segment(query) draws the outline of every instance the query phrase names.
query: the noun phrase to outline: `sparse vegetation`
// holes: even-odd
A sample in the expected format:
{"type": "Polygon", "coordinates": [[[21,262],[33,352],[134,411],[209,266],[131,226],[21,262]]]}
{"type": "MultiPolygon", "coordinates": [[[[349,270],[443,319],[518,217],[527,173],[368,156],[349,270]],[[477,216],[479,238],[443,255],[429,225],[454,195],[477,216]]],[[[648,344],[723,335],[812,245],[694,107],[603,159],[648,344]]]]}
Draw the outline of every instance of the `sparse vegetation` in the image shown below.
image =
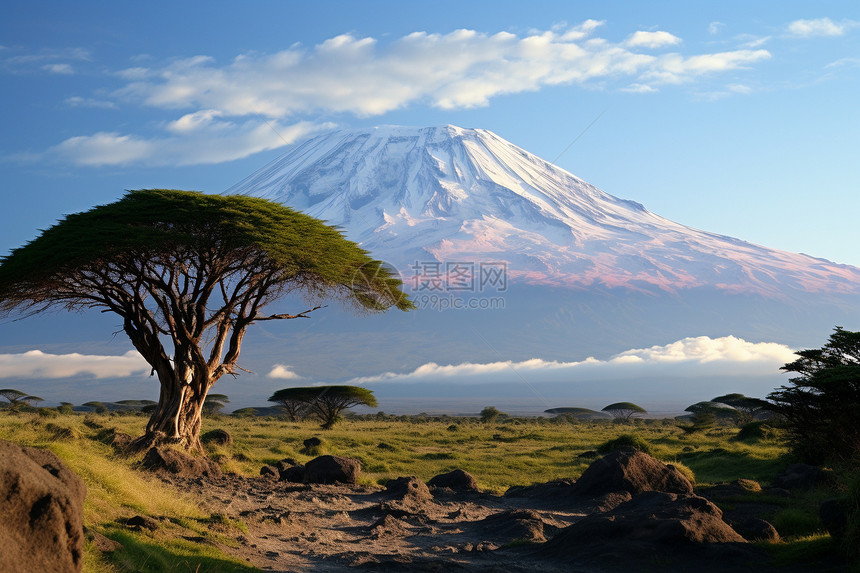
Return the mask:
{"type": "Polygon", "coordinates": [[[617,420],[627,422],[633,417],[640,414],[647,414],[647,411],[642,407],[630,402],[619,402],[608,405],[601,410],[607,412],[617,420]]]}

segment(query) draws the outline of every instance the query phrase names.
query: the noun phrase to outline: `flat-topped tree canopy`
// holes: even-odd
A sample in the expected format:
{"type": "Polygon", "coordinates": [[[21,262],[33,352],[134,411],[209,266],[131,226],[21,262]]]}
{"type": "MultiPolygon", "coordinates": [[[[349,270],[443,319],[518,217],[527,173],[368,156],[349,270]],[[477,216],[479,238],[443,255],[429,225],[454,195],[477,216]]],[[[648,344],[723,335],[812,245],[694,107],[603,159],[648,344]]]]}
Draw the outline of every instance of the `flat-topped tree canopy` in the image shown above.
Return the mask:
{"type": "Polygon", "coordinates": [[[200,411],[208,390],[223,374],[234,374],[245,330],[252,323],[264,320],[303,318],[316,308],[294,314],[263,314],[263,308],[288,292],[299,292],[314,299],[335,298],[370,311],[414,308],[401,289],[402,283],[382,262],[372,259],[366,251],[344,238],[336,228],[279,204],[263,199],[237,195],[209,195],[197,192],[159,189],[129,191],[118,201],[66,217],[31,241],[0,260],[0,314],[21,311],[36,313],[56,305],[71,310],[95,308],[118,314],[132,343],[160,377],[161,397],[147,428],[147,436],[154,439],[159,432],[191,449],[199,449],[200,411]],[[172,344],[171,354],[164,343],[172,344]]]}

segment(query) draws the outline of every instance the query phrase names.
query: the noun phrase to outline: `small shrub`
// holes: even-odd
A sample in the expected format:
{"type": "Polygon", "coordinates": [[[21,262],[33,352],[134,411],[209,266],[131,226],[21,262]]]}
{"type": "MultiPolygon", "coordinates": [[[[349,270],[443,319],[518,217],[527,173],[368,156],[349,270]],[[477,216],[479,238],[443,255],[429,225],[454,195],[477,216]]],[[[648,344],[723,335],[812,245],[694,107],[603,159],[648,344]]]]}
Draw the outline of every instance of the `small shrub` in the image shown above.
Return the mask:
{"type": "Polygon", "coordinates": [[[761,440],[769,440],[776,439],[778,435],[777,431],[771,426],[761,421],[754,421],[743,425],[739,431],[733,439],[737,441],[751,442],[761,440]]]}
{"type": "Polygon", "coordinates": [[[781,537],[801,536],[815,534],[823,529],[820,519],[818,515],[812,514],[802,509],[789,507],[781,510],[774,516],[773,524],[779,533],[781,537]]]}
{"type": "Polygon", "coordinates": [[[390,451],[392,452],[397,450],[397,448],[396,447],[384,442],[382,442],[377,445],[378,449],[386,451],[390,451]]]}
{"type": "Polygon", "coordinates": [[[680,472],[691,484],[695,485],[696,481],[695,475],[692,469],[680,462],[676,461],[672,461],[669,465],[670,465],[680,472]]]}
{"type": "Polygon", "coordinates": [[[603,454],[607,454],[625,448],[633,448],[650,455],[652,451],[650,444],[642,438],[634,434],[623,434],[615,438],[604,443],[597,448],[598,453],[603,454]]]}
{"type": "Polygon", "coordinates": [[[447,428],[446,427],[447,431],[454,432],[458,431],[460,429],[458,424],[451,424],[447,428]]]}

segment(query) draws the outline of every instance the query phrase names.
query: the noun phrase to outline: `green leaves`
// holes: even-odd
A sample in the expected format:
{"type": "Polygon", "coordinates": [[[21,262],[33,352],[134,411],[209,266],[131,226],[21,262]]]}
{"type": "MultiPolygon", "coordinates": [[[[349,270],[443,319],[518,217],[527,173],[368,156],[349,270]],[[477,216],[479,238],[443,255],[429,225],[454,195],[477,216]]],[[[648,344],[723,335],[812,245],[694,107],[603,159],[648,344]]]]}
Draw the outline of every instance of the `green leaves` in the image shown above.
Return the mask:
{"type": "MultiPolygon", "coordinates": [[[[66,217],[27,244],[14,250],[0,261],[0,307],[8,310],[28,301],[49,302],[52,295],[76,284],[67,280],[88,273],[98,274],[118,269],[127,276],[144,265],[195,269],[211,273],[240,266],[260,265],[278,273],[280,282],[290,281],[314,294],[328,296],[346,293],[359,305],[370,310],[383,310],[391,306],[406,310],[414,307],[402,290],[399,278],[357,245],[345,239],[336,228],[279,204],[264,199],[242,196],[208,195],[196,192],[158,189],[130,191],[119,201],[66,217]]],[[[69,296],[63,296],[64,303],[69,304],[69,296]]],[[[134,277],[124,277],[120,280],[132,281],[134,277]]]]}

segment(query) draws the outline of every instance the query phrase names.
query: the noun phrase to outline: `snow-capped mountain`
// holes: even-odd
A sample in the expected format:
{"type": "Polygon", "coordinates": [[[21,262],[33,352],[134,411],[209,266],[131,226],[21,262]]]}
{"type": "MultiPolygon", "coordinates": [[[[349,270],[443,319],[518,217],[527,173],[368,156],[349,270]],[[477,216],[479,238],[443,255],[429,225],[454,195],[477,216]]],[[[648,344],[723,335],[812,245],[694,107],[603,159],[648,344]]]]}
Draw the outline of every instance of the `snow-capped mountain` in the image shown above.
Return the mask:
{"type": "Polygon", "coordinates": [[[336,131],[307,140],[227,191],[272,199],[342,227],[348,237],[409,276],[431,261],[505,262],[509,280],[516,282],[582,288],[602,287],[626,290],[676,292],[699,287],[716,288],[726,292],[782,296],[787,292],[860,293],[860,269],[808,256],[769,249],[737,239],[690,228],[653,214],[637,203],[615,197],[486,130],[447,126],[423,128],[387,127],[336,131]]]}

